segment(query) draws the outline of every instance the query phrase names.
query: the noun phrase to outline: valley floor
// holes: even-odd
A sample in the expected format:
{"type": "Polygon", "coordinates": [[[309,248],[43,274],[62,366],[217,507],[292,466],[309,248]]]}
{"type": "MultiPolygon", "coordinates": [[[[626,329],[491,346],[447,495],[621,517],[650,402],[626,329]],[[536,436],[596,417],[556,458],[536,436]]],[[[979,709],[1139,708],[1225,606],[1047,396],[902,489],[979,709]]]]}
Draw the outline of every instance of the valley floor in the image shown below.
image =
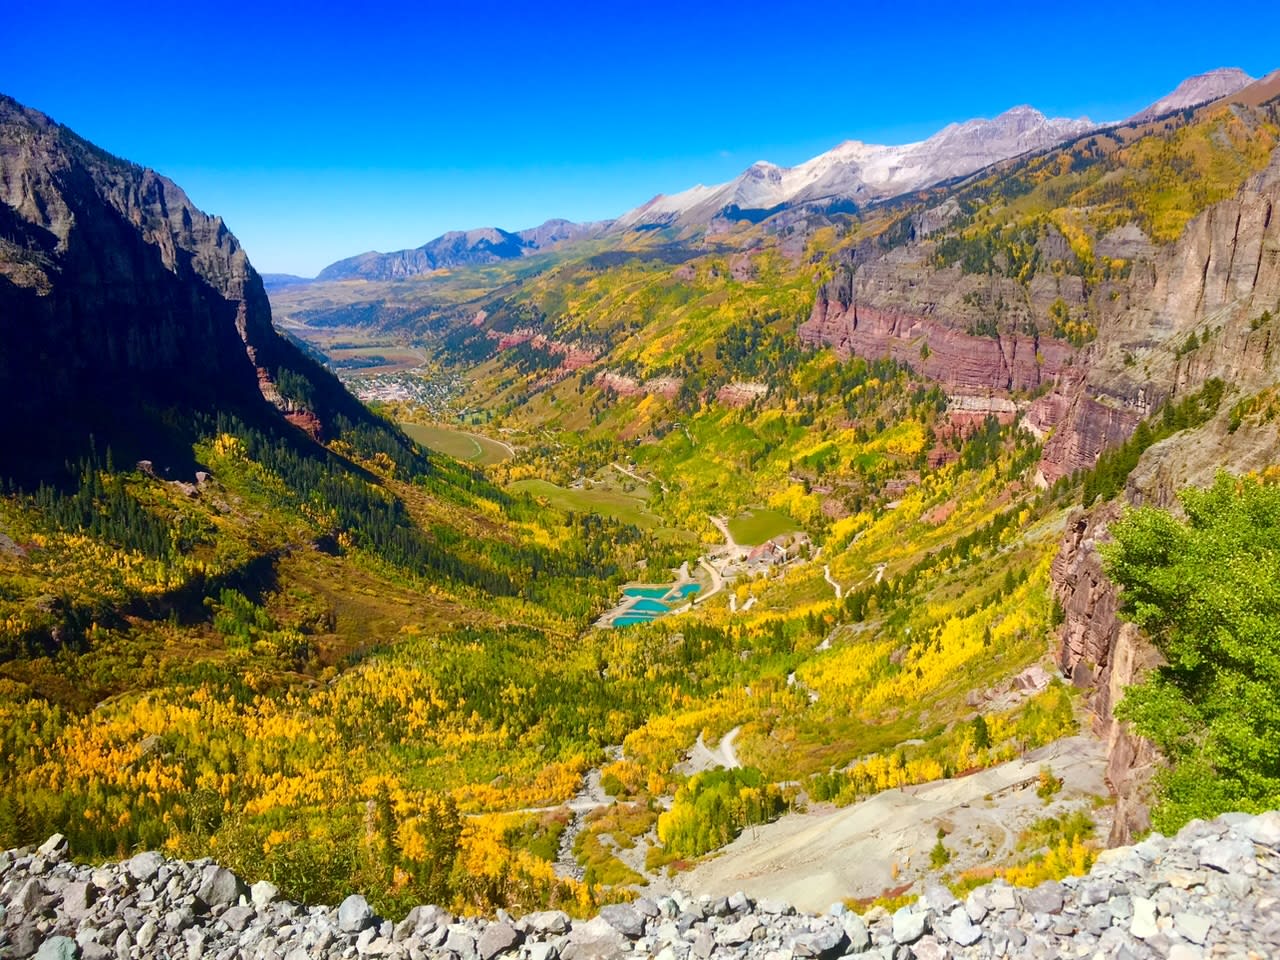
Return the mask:
{"type": "Polygon", "coordinates": [[[820,911],[845,898],[871,898],[918,878],[928,871],[930,852],[940,827],[946,831],[952,856],[950,873],[1011,858],[1018,833],[1037,819],[1092,805],[1093,798],[1105,796],[1105,745],[1091,737],[1077,736],[1057,741],[1015,760],[968,776],[886,791],[845,808],[824,807],[812,812],[788,815],[773,823],[745,831],[718,856],[679,876],[678,885],[696,894],[727,896],[742,890],[750,897],[782,899],[803,910],[820,911]],[[1046,764],[1062,782],[1062,789],[1048,805],[1036,793],[1036,779],[1046,764]]]}

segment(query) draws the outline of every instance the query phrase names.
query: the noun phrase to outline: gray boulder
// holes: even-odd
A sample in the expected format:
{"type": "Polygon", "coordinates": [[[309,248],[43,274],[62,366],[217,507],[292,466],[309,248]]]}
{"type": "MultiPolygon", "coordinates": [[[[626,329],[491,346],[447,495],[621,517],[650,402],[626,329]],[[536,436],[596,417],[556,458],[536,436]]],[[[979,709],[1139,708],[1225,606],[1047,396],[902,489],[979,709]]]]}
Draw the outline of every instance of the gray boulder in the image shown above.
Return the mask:
{"type": "Polygon", "coordinates": [[[1023,908],[1029,912],[1054,915],[1062,912],[1064,905],[1064,898],[1062,885],[1053,881],[1047,881],[1023,894],[1023,908]]]}
{"type": "Polygon", "coordinates": [[[516,948],[522,939],[521,935],[511,923],[503,921],[489,924],[479,938],[477,945],[477,951],[481,960],[491,960],[516,948]]]}
{"type": "Polygon", "coordinates": [[[138,854],[129,860],[126,865],[128,872],[136,881],[143,883],[152,881],[165,861],[160,853],[153,851],[147,851],[138,854]]]}
{"type": "Polygon", "coordinates": [[[611,960],[631,951],[627,939],[610,923],[600,915],[585,923],[576,925],[569,934],[565,945],[560,952],[562,960],[611,960]]]}
{"type": "Polygon", "coordinates": [[[1224,873],[1233,873],[1246,863],[1253,862],[1255,858],[1253,843],[1248,840],[1240,839],[1238,840],[1221,840],[1208,842],[1201,848],[1199,858],[1201,864],[1224,873]]]}
{"type": "Polygon", "coordinates": [[[42,856],[52,860],[58,861],[64,858],[68,849],[68,841],[61,833],[55,833],[40,845],[37,852],[42,856]]]}
{"type": "Polygon", "coordinates": [[[558,960],[559,956],[559,951],[555,944],[545,941],[538,941],[526,945],[524,949],[527,956],[527,960],[558,960]]]}
{"type": "Polygon", "coordinates": [[[750,914],[717,930],[714,935],[715,942],[719,945],[728,946],[738,946],[752,940],[757,931],[764,928],[759,919],[750,914]]]}
{"type": "Polygon", "coordinates": [[[551,934],[558,935],[566,933],[570,928],[570,919],[565,912],[557,910],[550,910],[531,913],[521,919],[526,930],[542,934],[551,934]]]}
{"type": "Polygon", "coordinates": [[[80,956],[80,949],[75,940],[65,936],[54,936],[43,941],[35,955],[36,960],[77,960],[80,956]]]}
{"type": "Polygon", "coordinates": [[[850,952],[857,953],[867,950],[871,941],[870,933],[865,922],[861,916],[853,912],[848,912],[841,916],[841,923],[849,942],[850,952]]]}
{"type": "Polygon", "coordinates": [[[643,914],[630,904],[613,904],[601,908],[598,915],[609,923],[615,930],[632,939],[637,939],[644,935],[645,919],[643,914]]]}
{"type": "Polygon", "coordinates": [[[913,910],[909,905],[896,910],[892,917],[892,936],[895,943],[900,944],[911,944],[918,940],[925,934],[928,924],[928,916],[926,912],[913,910]]]}
{"type": "Polygon", "coordinates": [[[62,892],[63,901],[62,908],[63,912],[71,919],[78,922],[88,915],[96,901],[97,890],[91,883],[84,881],[73,881],[64,886],[62,892]]]}
{"type": "Polygon", "coordinates": [[[374,924],[374,917],[373,910],[363,896],[354,894],[347,897],[338,908],[338,925],[341,932],[350,934],[359,933],[374,924]]]}
{"type": "Polygon", "coordinates": [[[196,895],[200,900],[212,907],[237,904],[241,896],[247,897],[249,892],[244,883],[231,871],[216,865],[207,866],[201,878],[201,883],[196,895]]]}
{"type": "Polygon", "coordinates": [[[844,928],[833,923],[818,925],[809,932],[795,937],[792,946],[793,956],[815,958],[819,960],[835,960],[844,954],[849,941],[844,928]]]}
{"type": "Polygon", "coordinates": [[[911,954],[915,960],[947,960],[948,951],[932,934],[922,937],[911,946],[911,954]]]}
{"type": "Polygon", "coordinates": [[[250,889],[250,895],[253,905],[260,910],[272,903],[279,897],[279,890],[276,885],[266,880],[255,882],[250,889]]]}
{"type": "Polygon", "coordinates": [[[226,924],[229,929],[235,932],[241,932],[246,928],[255,916],[255,909],[250,905],[238,905],[229,908],[220,917],[221,921],[226,924]]]}
{"type": "Polygon", "coordinates": [[[966,908],[962,906],[957,906],[950,913],[947,926],[947,935],[953,941],[962,946],[970,946],[982,937],[982,930],[972,922],[966,908]]]}

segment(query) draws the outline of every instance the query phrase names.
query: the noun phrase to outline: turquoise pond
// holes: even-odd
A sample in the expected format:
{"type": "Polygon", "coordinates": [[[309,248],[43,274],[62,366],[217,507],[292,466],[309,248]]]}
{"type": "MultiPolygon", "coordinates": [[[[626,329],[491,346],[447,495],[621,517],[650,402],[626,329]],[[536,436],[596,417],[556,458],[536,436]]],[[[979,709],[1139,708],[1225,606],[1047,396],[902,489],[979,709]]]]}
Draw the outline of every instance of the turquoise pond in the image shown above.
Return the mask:
{"type": "Polygon", "coordinates": [[[626,615],[615,618],[613,622],[613,626],[618,627],[628,626],[640,623],[649,623],[657,618],[650,616],[643,616],[626,615]]]}
{"type": "Polygon", "coordinates": [[[660,601],[651,599],[640,599],[630,608],[630,612],[637,613],[645,613],[660,614],[668,612],[668,606],[660,601]]]}
{"type": "Polygon", "coordinates": [[[616,627],[630,626],[639,623],[649,623],[681,605],[693,594],[697,593],[701,588],[696,582],[666,587],[631,587],[623,590],[623,602],[630,600],[635,601],[628,609],[613,620],[612,625],[616,627]]]}

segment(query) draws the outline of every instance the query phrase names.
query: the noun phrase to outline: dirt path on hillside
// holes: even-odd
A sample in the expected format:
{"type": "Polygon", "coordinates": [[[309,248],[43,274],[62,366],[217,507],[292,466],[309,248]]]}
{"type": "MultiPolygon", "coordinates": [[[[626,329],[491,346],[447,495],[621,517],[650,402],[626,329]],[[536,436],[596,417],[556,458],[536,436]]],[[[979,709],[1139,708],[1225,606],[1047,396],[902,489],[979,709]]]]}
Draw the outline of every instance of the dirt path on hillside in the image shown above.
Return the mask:
{"type": "Polygon", "coordinates": [[[742,765],[736,753],[734,742],[741,730],[741,726],[736,726],[723,737],[715,749],[709,748],[700,732],[687,760],[676,766],[675,771],[690,775],[719,767],[730,769],[740,768],[742,765]]]}
{"type": "Polygon", "coordinates": [[[801,909],[820,911],[844,897],[874,897],[893,887],[921,878],[929,872],[929,854],[940,826],[949,831],[945,843],[953,858],[946,870],[952,873],[1011,856],[1018,834],[1036,819],[1090,806],[1092,797],[1105,795],[1105,745],[1091,738],[1074,737],[1056,742],[1003,765],[961,778],[886,791],[846,808],[791,815],[743,834],[717,857],[678,877],[677,884],[695,894],[728,895],[741,889],[751,896],[781,899],[801,909]],[[1036,794],[1036,779],[1043,764],[1064,781],[1062,790],[1047,807],[1036,794]]]}

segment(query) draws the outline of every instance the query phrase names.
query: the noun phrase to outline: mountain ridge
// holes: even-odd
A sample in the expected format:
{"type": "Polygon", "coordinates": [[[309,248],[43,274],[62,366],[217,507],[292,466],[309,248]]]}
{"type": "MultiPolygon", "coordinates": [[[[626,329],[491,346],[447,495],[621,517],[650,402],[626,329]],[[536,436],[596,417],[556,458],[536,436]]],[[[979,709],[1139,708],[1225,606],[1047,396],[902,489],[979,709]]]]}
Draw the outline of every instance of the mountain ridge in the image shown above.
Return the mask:
{"type": "Polygon", "coordinates": [[[1239,92],[1257,80],[1240,69],[1223,67],[1186,78],[1171,92],[1129,118],[1126,122],[1143,121],[1174,111],[1207,103],[1239,92]]]}
{"type": "Polygon", "coordinates": [[[726,209],[771,209],[787,205],[839,200],[865,202],[899,195],[930,184],[972,173],[994,162],[1053,145],[1098,127],[1088,119],[1049,118],[1030,106],[1016,106],[992,119],[974,119],[949,125],[927,139],[898,146],[885,146],[851,140],[790,169],[759,161],[730,182],[710,187],[699,185],[677,194],[659,196],[617,218],[615,228],[662,224],[697,224],[707,222],[726,209]]]}
{"type": "Polygon", "coordinates": [[[513,232],[494,227],[449,231],[419,247],[385,253],[370,251],[334,262],[317,273],[316,281],[403,279],[436,270],[488,264],[519,258],[561,243],[631,230],[664,227],[704,227],[719,217],[761,219],[787,207],[856,204],[879,201],[976,172],[992,164],[1054,146],[1076,137],[1114,124],[1136,122],[1238,93],[1256,81],[1239,68],[1220,68],[1184,79],[1172,92],[1126,120],[1095,122],[1087,118],[1051,118],[1027,104],[1014,106],[990,119],[977,118],[951,123],[924,140],[898,145],[878,145],[850,139],[815,157],[789,168],[759,159],[731,181],[710,185],[698,184],[672,194],[660,194],[612,219],[579,224],[554,218],[536,227],[513,232]]]}
{"type": "Polygon", "coordinates": [[[385,253],[371,251],[331,263],[317,274],[316,281],[363,279],[370,280],[403,279],[441,269],[482,265],[520,258],[560,244],[594,236],[606,229],[611,221],[577,223],[555,217],[535,227],[513,232],[494,227],[449,231],[419,247],[385,253]]]}

